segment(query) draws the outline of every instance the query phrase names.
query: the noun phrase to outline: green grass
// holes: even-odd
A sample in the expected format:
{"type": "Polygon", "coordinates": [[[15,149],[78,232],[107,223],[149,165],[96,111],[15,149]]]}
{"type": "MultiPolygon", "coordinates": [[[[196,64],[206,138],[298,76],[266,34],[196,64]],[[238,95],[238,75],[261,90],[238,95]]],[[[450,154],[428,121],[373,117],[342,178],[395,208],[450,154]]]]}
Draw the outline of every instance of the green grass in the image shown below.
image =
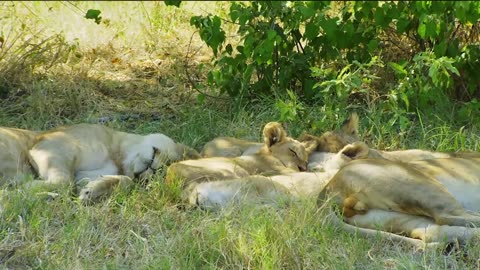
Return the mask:
{"type": "MultiPolygon", "coordinates": [[[[229,6],[225,3],[204,3],[184,2],[180,9],[153,2],[75,2],[76,7],[66,2],[1,2],[1,30],[10,49],[2,47],[0,63],[0,93],[5,95],[0,101],[0,125],[45,130],[59,125],[86,122],[96,123],[106,118],[106,125],[120,130],[137,133],[162,132],[200,151],[203,144],[217,136],[232,136],[253,140],[260,140],[262,126],[268,121],[279,120],[280,115],[274,100],[268,98],[246,105],[224,100],[206,99],[204,103],[197,103],[196,93],[190,86],[183,70],[183,61],[194,29],[188,23],[190,16],[214,12],[222,13],[229,6]],[[90,8],[99,8],[106,24],[98,25],[81,17],[90,8]]],[[[309,200],[278,208],[254,206],[231,207],[216,213],[182,208],[179,201],[179,190],[165,185],[162,171],[145,187],[138,187],[129,194],[117,192],[110,199],[92,206],[82,206],[67,192],[50,201],[22,189],[1,190],[2,211],[0,215],[0,268],[17,269],[313,269],[425,269],[477,269],[480,249],[477,245],[444,256],[441,251],[416,252],[410,248],[380,240],[370,240],[343,232],[331,224],[325,211],[309,200]]],[[[373,108],[357,110],[361,118],[361,135],[371,146],[386,149],[422,148],[441,151],[464,150],[480,150],[478,126],[461,127],[447,114],[419,114],[413,117],[410,126],[400,134],[398,124],[388,125],[391,115],[373,108]]],[[[287,122],[287,129],[295,137],[305,131],[316,134],[339,127],[352,108],[337,114],[329,112],[326,107],[302,104],[305,108],[297,120],[287,122]]],[[[200,51],[190,60],[192,67],[208,60],[211,55],[195,35],[191,47],[200,51]]]]}

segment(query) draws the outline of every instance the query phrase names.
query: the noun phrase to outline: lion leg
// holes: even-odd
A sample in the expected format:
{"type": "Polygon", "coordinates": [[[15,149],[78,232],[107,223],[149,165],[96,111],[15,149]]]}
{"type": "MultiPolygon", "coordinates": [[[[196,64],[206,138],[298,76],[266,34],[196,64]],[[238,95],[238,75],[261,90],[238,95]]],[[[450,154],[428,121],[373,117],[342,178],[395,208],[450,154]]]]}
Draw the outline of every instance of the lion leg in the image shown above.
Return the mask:
{"type": "Polygon", "coordinates": [[[353,196],[349,196],[343,200],[342,207],[342,213],[346,218],[354,216],[358,214],[365,214],[368,209],[367,205],[364,203],[360,201],[355,197],[353,196]]]}
{"type": "Polygon", "coordinates": [[[242,189],[242,181],[236,180],[230,180],[214,181],[197,183],[193,183],[187,186],[187,187],[184,191],[183,197],[185,201],[187,201],[189,205],[197,206],[203,209],[208,209],[212,210],[222,208],[233,202],[237,196],[241,193],[242,189]]]}
{"type": "Polygon", "coordinates": [[[267,201],[277,201],[280,197],[288,195],[288,191],[272,181],[268,177],[260,176],[253,176],[244,178],[228,180],[204,182],[189,187],[189,193],[185,195],[190,205],[196,205],[205,209],[215,209],[224,207],[232,203],[239,202],[256,202],[261,203],[267,201]]]}
{"type": "Polygon", "coordinates": [[[36,150],[32,149],[30,152],[30,158],[32,165],[38,174],[43,180],[35,180],[28,183],[29,186],[36,187],[42,187],[43,189],[52,190],[57,188],[60,186],[67,186],[73,184],[74,176],[73,160],[71,160],[56,156],[55,155],[44,150],[36,150]]]}
{"type": "Polygon", "coordinates": [[[361,227],[347,223],[340,219],[334,211],[331,211],[330,217],[333,223],[333,224],[350,233],[359,234],[367,238],[374,239],[380,238],[405,244],[413,247],[418,250],[423,250],[436,247],[440,244],[434,242],[430,243],[426,243],[420,239],[416,239],[404,236],[386,231],[376,229],[372,229],[364,227],[361,227]]]}
{"type": "Polygon", "coordinates": [[[435,222],[439,225],[465,226],[466,227],[476,227],[480,226],[480,215],[472,213],[469,213],[465,211],[458,211],[461,212],[456,215],[452,215],[440,213],[439,215],[435,215],[434,218],[435,222]]]}
{"type": "Polygon", "coordinates": [[[410,238],[419,239],[427,243],[451,243],[457,241],[463,244],[471,240],[480,240],[480,228],[471,228],[460,226],[438,225],[435,221],[430,218],[400,213],[399,212],[387,211],[375,209],[371,209],[364,215],[356,215],[350,218],[345,218],[348,223],[359,227],[404,235],[410,238]]]}
{"type": "Polygon", "coordinates": [[[95,202],[99,200],[112,194],[115,189],[119,188],[126,191],[130,190],[134,183],[130,177],[121,175],[105,175],[96,179],[89,181],[86,186],[82,188],[79,192],[79,200],[83,203],[87,204],[95,202]]]}

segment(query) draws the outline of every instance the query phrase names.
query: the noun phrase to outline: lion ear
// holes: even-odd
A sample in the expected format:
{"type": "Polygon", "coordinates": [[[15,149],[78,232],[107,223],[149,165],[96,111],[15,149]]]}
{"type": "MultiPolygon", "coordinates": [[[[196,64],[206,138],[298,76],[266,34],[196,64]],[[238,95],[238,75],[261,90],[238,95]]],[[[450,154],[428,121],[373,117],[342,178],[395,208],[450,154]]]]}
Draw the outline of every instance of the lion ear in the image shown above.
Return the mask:
{"type": "Polygon", "coordinates": [[[356,159],[367,158],[369,153],[369,148],[365,143],[361,142],[354,142],[356,143],[349,144],[344,147],[339,153],[343,154],[353,159],[356,159]]]}
{"type": "Polygon", "coordinates": [[[302,142],[301,142],[305,148],[305,149],[308,155],[309,154],[313,153],[317,149],[318,145],[318,141],[316,140],[307,140],[302,142]]]}
{"type": "Polygon", "coordinates": [[[265,125],[265,126],[263,130],[264,142],[268,147],[270,147],[277,143],[284,141],[286,138],[286,132],[282,125],[280,123],[276,122],[270,122],[265,125]]]}
{"type": "Polygon", "coordinates": [[[193,159],[197,159],[201,158],[201,155],[194,149],[190,147],[180,143],[176,143],[178,152],[181,154],[183,160],[193,159]]]}
{"type": "Polygon", "coordinates": [[[343,122],[341,130],[345,133],[349,135],[356,136],[358,135],[359,119],[358,114],[354,112],[343,122]]]}

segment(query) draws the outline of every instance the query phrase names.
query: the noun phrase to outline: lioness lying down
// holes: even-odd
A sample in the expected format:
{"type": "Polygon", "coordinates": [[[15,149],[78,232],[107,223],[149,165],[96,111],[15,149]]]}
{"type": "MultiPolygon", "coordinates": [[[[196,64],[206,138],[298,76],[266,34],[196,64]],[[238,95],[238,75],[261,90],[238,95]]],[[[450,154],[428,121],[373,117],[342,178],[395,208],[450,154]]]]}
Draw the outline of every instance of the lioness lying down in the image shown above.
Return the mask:
{"type": "Polygon", "coordinates": [[[316,146],[316,142],[301,143],[287,136],[286,132],[280,124],[276,122],[271,122],[265,125],[263,132],[264,136],[264,143],[261,149],[252,155],[248,155],[232,158],[217,157],[183,161],[170,165],[167,171],[166,181],[171,182],[177,180],[182,181],[184,189],[184,199],[187,199],[195,185],[202,182],[226,179],[234,179],[258,174],[263,175],[268,175],[287,174],[292,172],[305,171],[307,168],[308,157],[310,153],[316,146]]]}
{"type": "Polygon", "coordinates": [[[317,197],[320,192],[328,182],[343,165],[349,162],[354,158],[359,158],[366,157],[368,153],[368,146],[360,142],[347,145],[338,153],[318,152],[313,155],[316,160],[314,164],[309,164],[309,169],[313,172],[289,172],[285,174],[268,176],[260,175],[247,176],[242,178],[203,182],[196,185],[190,190],[189,203],[207,209],[216,209],[224,207],[231,203],[246,202],[252,202],[256,203],[269,202],[275,203],[286,198],[292,199],[313,198],[317,197]]]}
{"type": "Polygon", "coordinates": [[[317,153],[313,155],[314,162],[308,163],[311,170],[316,164],[322,172],[312,173],[292,173],[270,177],[260,176],[251,176],[238,179],[203,183],[196,185],[191,192],[190,203],[206,208],[222,207],[229,203],[244,199],[248,201],[257,200],[277,200],[279,196],[302,197],[314,196],[326,185],[319,197],[319,203],[323,204],[326,198],[332,196],[341,207],[346,223],[341,222],[334,214],[334,221],[343,228],[370,236],[379,236],[408,243],[421,248],[447,242],[458,241],[462,243],[472,239],[480,240],[480,229],[476,228],[480,223],[480,154],[475,152],[469,153],[442,153],[419,150],[413,150],[386,152],[366,148],[358,143],[346,146],[337,156],[327,153],[317,153]],[[349,157],[360,160],[352,161],[349,157]]]}
{"type": "Polygon", "coordinates": [[[49,188],[55,188],[59,186],[74,183],[78,186],[84,181],[89,183],[79,192],[79,196],[82,201],[92,201],[111,192],[116,185],[127,186],[131,183],[133,178],[143,178],[149,176],[157,170],[166,162],[198,157],[198,153],[182,144],[176,143],[168,137],[162,134],[138,135],[117,131],[101,125],[87,124],[79,124],[59,128],[39,135],[35,144],[29,152],[32,165],[42,179],[31,182],[31,185],[49,188]]]}
{"type": "MultiPolygon", "coordinates": [[[[332,196],[335,202],[339,204],[346,222],[362,228],[373,229],[405,235],[411,238],[396,238],[418,245],[412,238],[420,239],[426,243],[458,240],[463,243],[473,238],[480,241],[480,229],[474,228],[480,225],[480,156],[474,153],[466,155],[462,158],[447,158],[420,160],[409,162],[402,162],[378,159],[371,159],[357,160],[350,162],[336,173],[319,196],[319,204],[323,202],[328,196],[332,196]]],[[[365,234],[373,234],[368,229],[365,234]]]]}
{"type": "Polygon", "coordinates": [[[36,132],[28,130],[4,127],[0,127],[0,185],[8,183],[16,183],[24,178],[25,175],[31,174],[31,169],[28,163],[28,151],[33,145],[36,134],[36,132]]]}

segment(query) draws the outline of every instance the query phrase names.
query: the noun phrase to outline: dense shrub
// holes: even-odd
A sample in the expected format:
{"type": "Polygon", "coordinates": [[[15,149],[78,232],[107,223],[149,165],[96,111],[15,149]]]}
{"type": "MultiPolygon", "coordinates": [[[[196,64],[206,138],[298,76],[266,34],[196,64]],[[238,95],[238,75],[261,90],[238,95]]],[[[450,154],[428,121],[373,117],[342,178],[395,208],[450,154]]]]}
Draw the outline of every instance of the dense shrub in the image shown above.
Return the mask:
{"type": "Polygon", "coordinates": [[[199,31],[200,37],[214,51],[213,67],[207,74],[207,86],[221,94],[226,93],[232,97],[246,97],[251,99],[260,95],[285,96],[291,91],[300,96],[303,102],[337,103],[342,104],[360,102],[363,106],[372,100],[392,105],[397,109],[412,111],[434,105],[440,108],[450,106],[452,102],[460,101],[465,103],[458,115],[467,120],[472,119],[479,108],[480,88],[480,78],[474,74],[480,69],[479,23],[480,13],[480,3],[473,1],[428,1],[424,2],[406,1],[354,1],[350,2],[282,1],[255,1],[251,2],[232,2],[227,19],[212,15],[192,17],[191,22],[199,31]],[[236,24],[239,43],[228,39],[223,28],[227,24],[236,24]]]}

